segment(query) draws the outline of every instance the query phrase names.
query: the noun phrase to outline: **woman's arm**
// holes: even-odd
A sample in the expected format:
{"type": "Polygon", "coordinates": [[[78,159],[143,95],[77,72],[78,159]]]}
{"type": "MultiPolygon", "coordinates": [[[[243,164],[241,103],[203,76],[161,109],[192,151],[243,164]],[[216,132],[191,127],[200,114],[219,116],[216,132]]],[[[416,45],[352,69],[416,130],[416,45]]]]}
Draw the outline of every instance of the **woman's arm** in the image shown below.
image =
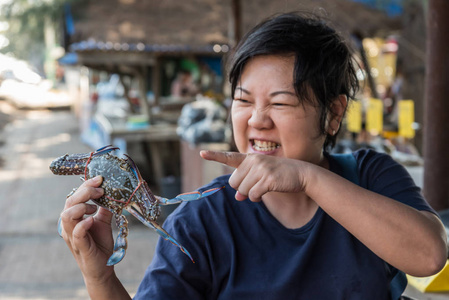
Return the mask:
{"type": "Polygon", "coordinates": [[[111,300],[115,299],[119,300],[120,299],[131,299],[131,298],[126,290],[123,286],[119,279],[114,274],[110,277],[106,281],[100,282],[89,280],[84,279],[89,295],[91,299],[111,299],[111,300]]]}
{"type": "Polygon", "coordinates": [[[323,168],[309,164],[304,186],[304,190],[308,196],[317,202],[319,206],[375,253],[387,262],[410,275],[419,276],[428,276],[436,273],[443,268],[447,257],[446,234],[441,222],[434,214],[424,211],[419,211],[407,205],[360,187],[341,177],[323,168]]]}
{"type": "Polygon", "coordinates": [[[101,208],[97,211],[95,215],[85,218],[86,213],[88,215],[95,213],[97,206],[86,203],[91,199],[95,199],[103,196],[103,189],[99,188],[102,180],[100,175],[83,183],[74,194],[67,198],[63,212],[61,214],[61,222],[62,230],[61,234],[76,260],[83,275],[86,286],[91,299],[130,299],[130,297],[116,276],[113,267],[106,265],[107,261],[113,250],[113,242],[111,224],[112,214],[105,209],[101,208]]]}
{"type": "Polygon", "coordinates": [[[263,195],[269,192],[303,192],[312,199],[327,213],[381,258],[395,267],[411,275],[418,276],[429,276],[441,270],[445,263],[447,254],[446,235],[443,225],[437,217],[431,213],[417,210],[409,206],[389,198],[365,189],[320,166],[297,160],[272,157],[265,155],[260,155],[233,153],[221,153],[204,150],[201,154],[203,158],[216,161],[237,168],[230,180],[230,185],[237,190],[236,199],[242,200],[249,196],[252,201],[260,201],[263,195]]]}

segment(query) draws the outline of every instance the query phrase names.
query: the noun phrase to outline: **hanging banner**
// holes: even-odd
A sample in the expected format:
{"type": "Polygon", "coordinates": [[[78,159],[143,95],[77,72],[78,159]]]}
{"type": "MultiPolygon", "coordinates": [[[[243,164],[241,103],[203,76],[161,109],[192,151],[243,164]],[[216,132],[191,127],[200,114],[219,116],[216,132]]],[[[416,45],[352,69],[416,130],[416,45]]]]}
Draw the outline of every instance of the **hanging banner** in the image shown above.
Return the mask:
{"type": "Polygon", "coordinates": [[[366,113],[366,129],[370,134],[374,136],[378,135],[382,133],[383,127],[383,104],[382,100],[373,98],[370,98],[369,101],[366,113]]]}
{"type": "Polygon", "coordinates": [[[356,133],[360,133],[362,128],[362,104],[360,100],[358,101],[351,101],[348,107],[347,114],[346,113],[347,123],[347,129],[349,132],[356,133]]]}
{"type": "Polygon", "coordinates": [[[398,103],[398,119],[399,135],[406,138],[413,138],[415,135],[415,130],[413,129],[414,117],[414,101],[412,100],[400,100],[398,103]]]}

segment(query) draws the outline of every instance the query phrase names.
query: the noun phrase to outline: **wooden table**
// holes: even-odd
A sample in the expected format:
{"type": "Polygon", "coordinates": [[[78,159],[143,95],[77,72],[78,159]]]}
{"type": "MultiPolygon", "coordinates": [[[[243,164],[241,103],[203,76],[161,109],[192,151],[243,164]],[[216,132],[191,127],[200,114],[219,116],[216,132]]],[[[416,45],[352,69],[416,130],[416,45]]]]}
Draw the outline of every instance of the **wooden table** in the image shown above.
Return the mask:
{"type": "MultiPolygon", "coordinates": [[[[124,140],[128,143],[143,142],[147,144],[149,148],[149,154],[153,168],[154,176],[160,180],[166,175],[163,159],[163,153],[166,149],[163,145],[167,142],[179,142],[180,140],[176,132],[177,125],[170,123],[160,123],[140,128],[129,128],[127,125],[126,120],[117,118],[109,118],[101,114],[95,114],[95,120],[100,126],[107,137],[105,138],[113,145],[115,140],[119,138],[124,140]]],[[[148,156],[146,152],[144,156],[148,156]]]]}

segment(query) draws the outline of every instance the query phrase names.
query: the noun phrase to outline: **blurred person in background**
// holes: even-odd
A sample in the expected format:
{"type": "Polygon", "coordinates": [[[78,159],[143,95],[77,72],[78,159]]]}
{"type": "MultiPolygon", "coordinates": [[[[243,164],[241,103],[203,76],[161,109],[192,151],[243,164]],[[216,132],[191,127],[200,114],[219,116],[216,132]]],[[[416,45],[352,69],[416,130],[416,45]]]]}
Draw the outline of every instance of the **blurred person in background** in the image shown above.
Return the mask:
{"type": "Polygon", "coordinates": [[[196,85],[193,80],[193,77],[190,71],[186,70],[181,70],[177,75],[171,86],[171,95],[175,97],[191,97],[195,96],[198,92],[198,89],[196,85]]]}

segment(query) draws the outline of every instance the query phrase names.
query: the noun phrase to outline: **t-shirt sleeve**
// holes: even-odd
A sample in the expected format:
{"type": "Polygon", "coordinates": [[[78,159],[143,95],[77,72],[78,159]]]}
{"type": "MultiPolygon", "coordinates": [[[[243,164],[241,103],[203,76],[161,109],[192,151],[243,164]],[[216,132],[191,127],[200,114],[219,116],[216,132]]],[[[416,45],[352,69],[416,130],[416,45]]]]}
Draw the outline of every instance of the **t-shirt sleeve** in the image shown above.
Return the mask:
{"type": "Polygon", "coordinates": [[[402,165],[394,161],[392,157],[386,154],[380,153],[370,150],[363,150],[355,153],[355,156],[358,162],[358,168],[360,184],[364,188],[388,197],[408,205],[418,210],[422,210],[431,212],[437,214],[430,206],[424,198],[420,188],[415,183],[410,175],[402,165]]]}
{"type": "Polygon", "coordinates": [[[188,207],[190,203],[183,203],[170,215],[164,223],[163,228],[183,246],[187,249],[194,259],[195,263],[191,261],[189,257],[176,246],[170,242],[160,238],[157,244],[155,254],[151,263],[147,269],[140,285],[134,299],[204,299],[205,292],[209,287],[210,270],[206,261],[199,259],[202,253],[199,234],[191,230],[192,226],[195,226],[195,218],[187,218],[188,207]]]}

